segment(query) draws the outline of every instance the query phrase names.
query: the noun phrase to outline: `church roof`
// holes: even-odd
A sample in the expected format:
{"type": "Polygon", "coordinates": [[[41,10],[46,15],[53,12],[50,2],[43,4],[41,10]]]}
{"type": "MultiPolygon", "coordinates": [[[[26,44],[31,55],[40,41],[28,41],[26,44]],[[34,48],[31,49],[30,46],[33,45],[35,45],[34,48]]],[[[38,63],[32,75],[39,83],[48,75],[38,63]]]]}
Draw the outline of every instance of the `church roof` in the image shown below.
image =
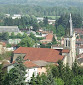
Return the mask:
{"type": "Polygon", "coordinates": [[[26,59],[33,61],[42,60],[48,62],[58,62],[56,61],[61,60],[65,57],[61,55],[60,56],[59,51],[53,49],[47,48],[39,48],[25,47],[20,47],[13,52],[15,53],[21,53],[26,54],[24,58],[24,60],[28,60],[26,59]]]}

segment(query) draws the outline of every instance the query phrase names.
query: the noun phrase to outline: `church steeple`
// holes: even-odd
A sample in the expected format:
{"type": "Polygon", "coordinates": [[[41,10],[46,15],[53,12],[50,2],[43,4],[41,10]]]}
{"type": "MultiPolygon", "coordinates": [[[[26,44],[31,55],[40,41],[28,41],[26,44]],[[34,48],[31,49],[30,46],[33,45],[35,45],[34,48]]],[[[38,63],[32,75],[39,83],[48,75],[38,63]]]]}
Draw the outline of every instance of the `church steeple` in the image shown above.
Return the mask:
{"type": "Polygon", "coordinates": [[[72,25],[72,21],[71,12],[70,14],[70,21],[69,19],[70,25],[70,36],[74,35],[73,34],[72,25]]]}

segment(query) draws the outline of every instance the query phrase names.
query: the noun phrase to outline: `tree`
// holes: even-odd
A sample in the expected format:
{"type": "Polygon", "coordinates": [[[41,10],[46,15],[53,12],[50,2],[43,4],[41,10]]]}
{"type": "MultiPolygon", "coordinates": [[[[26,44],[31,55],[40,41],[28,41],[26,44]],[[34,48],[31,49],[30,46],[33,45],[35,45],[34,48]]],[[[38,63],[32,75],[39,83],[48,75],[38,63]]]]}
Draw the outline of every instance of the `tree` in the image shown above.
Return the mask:
{"type": "Polygon", "coordinates": [[[48,25],[48,17],[44,17],[43,22],[45,26],[48,25]]]}
{"type": "Polygon", "coordinates": [[[36,41],[36,38],[34,34],[32,33],[30,33],[30,36],[28,37],[30,37],[36,41]]]}
{"type": "Polygon", "coordinates": [[[63,72],[62,78],[65,83],[65,85],[70,85],[71,83],[72,77],[73,79],[73,74],[71,69],[70,69],[68,65],[66,65],[63,69],[62,73],[63,72]]]}
{"type": "Polygon", "coordinates": [[[9,39],[9,35],[6,31],[5,33],[2,33],[2,39],[4,40],[8,40],[9,39]]]}
{"type": "Polygon", "coordinates": [[[59,77],[59,73],[58,68],[57,66],[51,66],[51,70],[53,77],[59,77]]]}
{"type": "Polygon", "coordinates": [[[56,32],[57,36],[61,37],[65,35],[65,30],[63,26],[61,25],[59,25],[56,30],[56,32]]]}
{"type": "Polygon", "coordinates": [[[57,44],[57,42],[54,36],[53,35],[52,44],[57,44]]]}
{"type": "Polygon", "coordinates": [[[64,66],[62,61],[60,59],[58,62],[59,65],[58,65],[59,77],[62,78],[63,74],[64,69],[63,71],[64,66]]]}
{"type": "Polygon", "coordinates": [[[63,80],[59,78],[55,78],[56,85],[64,85],[64,81],[63,80]]]}
{"type": "Polygon", "coordinates": [[[81,76],[77,76],[74,78],[73,79],[71,83],[71,85],[83,85],[83,75],[81,76]]]}
{"type": "Polygon", "coordinates": [[[10,38],[14,39],[15,38],[17,37],[15,35],[14,32],[12,32],[10,38]]]}
{"type": "Polygon", "coordinates": [[[31,38],[27,36],[27,37],[22,39],[20,43],[19,42],[18,46],[27,47],[33,47],[34,43],[34,40],[31,38]]]}
{"type": "Polygon", "coordinates": [[[74,75],[74,76],[78,76],[79,68],[79,66],[77,64],[76,59],[72,66],[72,71],[74,75]]]}
{"type": "Polygon", "coordinates": [[[36,78],[34,74],[34,72],[31,78],[31,80],[29,84],[32,85],[37,85],[36,82],[36,78]]]}
{"type": "Polygon", "coordinates": [[[3,85],[3,77],[4,77],[2,68],[3,66],[4,65],[0,64],[0,85],[3,85]]]}
{"type": "Polygon", "coordinates": [[[20,56],[16,59],[15,65],[14,63],[14,68],[12,68],[6,76],[4,81],[3,85],[26,85],[25,80],[26,69],[24,65],[23,64],[23,58],[24,57],[20,56]]]}

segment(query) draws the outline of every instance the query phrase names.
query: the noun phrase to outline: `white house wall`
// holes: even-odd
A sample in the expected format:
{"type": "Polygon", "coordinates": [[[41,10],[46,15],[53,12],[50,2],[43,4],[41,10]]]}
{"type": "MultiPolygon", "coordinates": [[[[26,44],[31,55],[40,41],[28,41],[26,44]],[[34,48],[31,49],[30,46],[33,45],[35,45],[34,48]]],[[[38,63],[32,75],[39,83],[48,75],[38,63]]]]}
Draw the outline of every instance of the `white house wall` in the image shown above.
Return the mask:
{"type": "Polygon", "coordinates": [[[37,72],[38,72],[37,68],[29,68],[25,71],[27,72],[25,76],[26,78],[25,82],[29,82],[30,81],[33,74],[34,72],[35,78],[37,76],[37,72]]]}

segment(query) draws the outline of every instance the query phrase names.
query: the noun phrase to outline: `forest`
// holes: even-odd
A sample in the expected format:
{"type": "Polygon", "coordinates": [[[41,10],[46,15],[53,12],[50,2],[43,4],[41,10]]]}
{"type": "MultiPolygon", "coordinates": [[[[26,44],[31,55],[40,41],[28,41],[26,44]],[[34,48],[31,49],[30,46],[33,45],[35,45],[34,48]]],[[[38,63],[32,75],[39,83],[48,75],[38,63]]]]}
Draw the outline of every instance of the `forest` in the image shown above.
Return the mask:
{"type": "Polygon", "coordinates": [[[83,7],[78,6],[80,7],[69,6],[71,7],[69,7],[64,6],[66,7],[62,6],[46,7],[33,5],[18,5],[14,4],[10,5],[12,4],[6,5],[1,4],[0,7],[0,19],[2,14],[3,17],[5,14],[11,14],[11,17],[14,13],[15,14],[28,15],[26,14],[31,15],[33,15],[37,17],[50,16],[60,16],[66,14],[72,13],[73,14],[80,14],[83,18],[83,9],[82,11],[83,7]]]}

